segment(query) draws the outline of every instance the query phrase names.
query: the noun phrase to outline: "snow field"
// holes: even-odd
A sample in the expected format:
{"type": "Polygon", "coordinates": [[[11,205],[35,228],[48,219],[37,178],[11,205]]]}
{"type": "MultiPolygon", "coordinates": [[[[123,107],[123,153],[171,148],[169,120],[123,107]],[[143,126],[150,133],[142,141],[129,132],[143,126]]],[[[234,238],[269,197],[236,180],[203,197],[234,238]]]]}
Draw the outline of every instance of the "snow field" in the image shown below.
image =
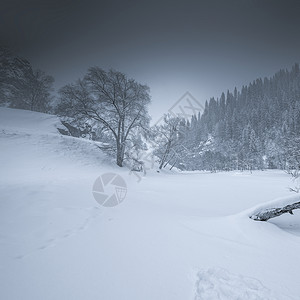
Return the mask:
{"type": "Polygon", "coordinates": [[[257,222],[248,218],[247,213],[251,208],[277,198],[292,195],[288,190],[291,182],[288,176],[279,170],[248,173],[226,172],[214,174],[203,172],[159,172],[150,169],[141,182],[125,168],[115,167],[111,162],[92,142],[59,135],[55,130],[59,123],[57,117],[18,110],[0,109],[0,299],[20,300],[61,299],[85,300],[112,299],[179,299],[225,299],[299,299],[300,293],[299,279],[300,269],[300,215],[296,210],[294,216],[285,215],[267,222],[257,222]],[[100,207],[93,198],[92,187],[97,177],[106,172],[113,172],[122,176],[127,185],[127,196],[121,204],[113,208],[100,207]]]}

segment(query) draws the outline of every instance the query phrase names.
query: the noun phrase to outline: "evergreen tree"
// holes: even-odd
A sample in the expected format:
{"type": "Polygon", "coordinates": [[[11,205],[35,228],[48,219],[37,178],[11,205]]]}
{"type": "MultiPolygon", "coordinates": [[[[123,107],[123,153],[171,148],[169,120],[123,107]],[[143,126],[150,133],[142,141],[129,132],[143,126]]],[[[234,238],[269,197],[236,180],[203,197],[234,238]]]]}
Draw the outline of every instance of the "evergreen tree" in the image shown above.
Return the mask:
{"type": "Polygon", "coordinates": [[[261,169],[265,167],[270,168],[298,168],[298,153],[299,147],[296,141],[300,140],[300,74],[299,65],[295,64],[290,71],[280,70],[273,77],[255,80],[247,86],[243,86],[240,92],[235,88],[233,92],[222,93],[219,99],[212,98],[205,103],[205,108],[202,115],[197,118],[194,115],[191,119],[191,125],[186,127],[185,138],[183,144],[188,146],[188,150],[182,158],[181,165],[188,169],[198,168],[211,170],[222,169],[261,169]]]}

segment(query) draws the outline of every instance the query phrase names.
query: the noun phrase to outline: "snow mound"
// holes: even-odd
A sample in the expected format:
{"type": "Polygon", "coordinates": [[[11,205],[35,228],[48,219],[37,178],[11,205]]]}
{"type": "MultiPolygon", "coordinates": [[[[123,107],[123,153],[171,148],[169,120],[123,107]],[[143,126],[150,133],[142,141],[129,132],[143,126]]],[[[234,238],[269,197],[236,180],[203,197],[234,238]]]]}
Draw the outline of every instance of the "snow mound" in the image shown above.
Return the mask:
{"type": "Polygon", "coordinates": [[[195,300],[263,300],[288,299],[281,296],[275,295],[267,288],[257,279],[240,275],[233,274],[225,269],[219,268],[211,268],[207,270],[203,270],[199,271],[197,275],[196,290],[195,300]]]}
{"type": "Polygon", "coordinates": [[[54,180],[66,180],[78,176],[78,174],[85,174],[83,168],[89,167],[89,174],[98,170],[101,172],[111,167],[111,160],[99,149],[94,141],[66,136],[60,135],[57,129],[61,122],[57,116],[17,109],[0,108],[0,143],[1,147],[0,164],[2,168],[5,172],[0,173],[0,181],[6,185],[19,183],[38,182],[48,183],[54,180]]]}
{"type": "Polygon", "coordinates": [[[27,133],[45,133],[43,134],[50,133],[58,134],[57,128],[61,126],[60,120],[57,116],[25,110],[5,108],[1,107],[0,110],[0,127],[2,130],[9,131],[27,133]]]}

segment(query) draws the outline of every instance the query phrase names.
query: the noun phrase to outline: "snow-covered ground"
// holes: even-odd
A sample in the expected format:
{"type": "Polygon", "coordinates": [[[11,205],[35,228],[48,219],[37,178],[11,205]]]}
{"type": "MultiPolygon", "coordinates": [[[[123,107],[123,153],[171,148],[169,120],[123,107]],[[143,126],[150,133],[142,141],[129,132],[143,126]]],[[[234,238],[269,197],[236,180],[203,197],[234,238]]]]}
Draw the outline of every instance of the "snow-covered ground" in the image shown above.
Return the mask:
{"type": "Polygon", "coordinates": [[[292,195],[287,188],[292,185],[288,175],[280,171],[268,171],[248,173],[233,172],[212,174],[204,172],[157,172],[151,169],[141,182],[125,168],[115,167],[110,161],[92,142],[59,135],[56,129],[59,123],[56,117],[32,112],[0,108],[0,299],[11,300],[51,300],[70,299],[74,300],[125,299],[136,300],[231,299],[300,299],[300,214],[296,210],[294,216],[284,215],[267,222],[259,222],[249,219],[244,211],[256,205],[284,196],[292,195]],[[127,185],[126,199],[119,205],[111,208],[101,207],[93,198],[92,189],[97,177],[108,172],[116,173],[123,177],[127,185]]]}

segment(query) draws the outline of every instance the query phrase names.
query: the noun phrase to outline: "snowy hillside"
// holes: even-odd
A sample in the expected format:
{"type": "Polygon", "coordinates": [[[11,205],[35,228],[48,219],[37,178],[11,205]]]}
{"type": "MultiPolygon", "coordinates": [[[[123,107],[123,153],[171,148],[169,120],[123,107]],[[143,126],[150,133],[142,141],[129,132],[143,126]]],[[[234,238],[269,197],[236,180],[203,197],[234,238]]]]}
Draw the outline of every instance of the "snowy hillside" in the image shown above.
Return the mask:
{"type": "Polygon", "coordinates": [[[57,130],[60,121],[54,116],[32,112],[0,108],[0,299],[19,300],[67,300],[114,300],[125,299],[148,300],[219,299],[223,300],[248,299],[300,299],[299,277],[300,273],[300,214],[296,210],[294,216],[284,215],[267,222],[257,222],[248,218],[246,212],[250,208],[277,198],[291,195],[287,188],[291,185],[289,177],[282,171],[209,173],[204,172],[158,173],[151,169],[140,182],[125,168],[117,167],[90,141],[60,135],[57,130]],[[108,172],[119,174],[127,184],[127,196],[120,205],[110,208],[100,206],[93,197],[92,188],[97,177],[108,172]]]}

